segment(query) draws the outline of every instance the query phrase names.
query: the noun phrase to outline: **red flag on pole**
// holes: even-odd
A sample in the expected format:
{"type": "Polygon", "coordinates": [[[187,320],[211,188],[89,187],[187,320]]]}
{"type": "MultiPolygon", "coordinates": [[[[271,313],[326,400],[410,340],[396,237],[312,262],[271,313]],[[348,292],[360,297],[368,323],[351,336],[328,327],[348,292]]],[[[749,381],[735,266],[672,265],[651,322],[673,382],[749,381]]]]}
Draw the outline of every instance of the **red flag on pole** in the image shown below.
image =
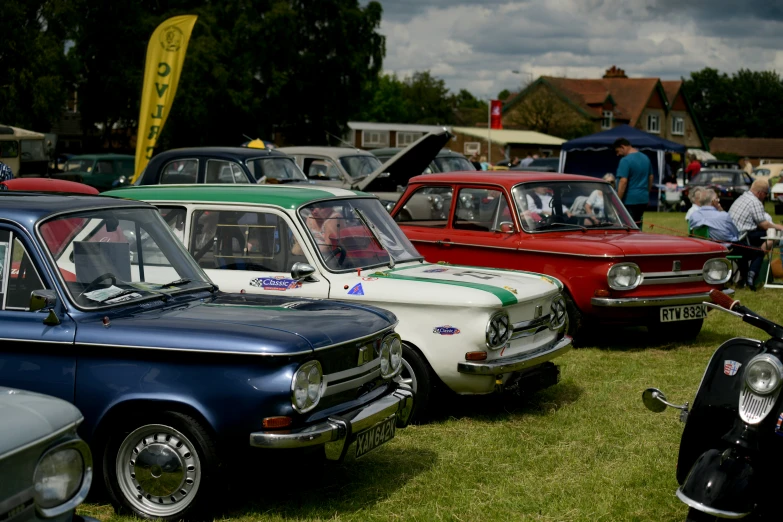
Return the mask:
{"type": "Polygon", "coordinates": [[[502,100],[491,100],[491,129],[502,129],[502,122],[501,118],[502,106],[502,100]]]}

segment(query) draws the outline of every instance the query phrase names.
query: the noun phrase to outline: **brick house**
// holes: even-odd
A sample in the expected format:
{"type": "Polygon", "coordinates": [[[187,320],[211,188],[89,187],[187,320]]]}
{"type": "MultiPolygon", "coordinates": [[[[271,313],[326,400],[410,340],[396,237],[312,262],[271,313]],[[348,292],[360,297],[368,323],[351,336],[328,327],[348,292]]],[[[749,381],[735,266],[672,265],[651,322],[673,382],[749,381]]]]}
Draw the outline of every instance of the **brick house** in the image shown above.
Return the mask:
{"type": "Polygon", "coordinates": [[[622,69],[612,66],[601,79],[578,79],[542,76],[517,95],[509,98],[503,108],[503,128],[526,128],[567,138],[572,138],[609,129],[622,124],[626,124],[692,148],[709,149],[682,87],[683,81],[662,81],[658,78],[629,78],[622,69]]]}
{"type": "Polygon", "coordinates": [[[783,139],[775,138],[749,138],[717,137],[711,140],[710,145],[710,150],[714,153],[727,153],[734,154],[742,158],[748,157],[753,165],[757,166],[763,163],[783,163],[783,139]]]}

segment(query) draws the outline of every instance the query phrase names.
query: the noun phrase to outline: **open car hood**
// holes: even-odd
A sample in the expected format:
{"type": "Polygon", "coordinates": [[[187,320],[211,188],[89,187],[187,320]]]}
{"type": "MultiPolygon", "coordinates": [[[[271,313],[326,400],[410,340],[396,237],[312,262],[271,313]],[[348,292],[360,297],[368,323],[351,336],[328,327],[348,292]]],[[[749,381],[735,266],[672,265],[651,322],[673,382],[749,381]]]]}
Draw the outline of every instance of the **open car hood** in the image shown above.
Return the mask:
{"type": "Polygon", "coordinates": [[[380,167],[367,176],[354,183],[352,188],[362,191],[396,191],[397,186],[406,186],[411,177],[422,174],[452,136],[445,128],[441,131],[436,133],[429,133],[399,152],[380,167]],[[388,175],[380,176],[386,172],[388,175]]]}

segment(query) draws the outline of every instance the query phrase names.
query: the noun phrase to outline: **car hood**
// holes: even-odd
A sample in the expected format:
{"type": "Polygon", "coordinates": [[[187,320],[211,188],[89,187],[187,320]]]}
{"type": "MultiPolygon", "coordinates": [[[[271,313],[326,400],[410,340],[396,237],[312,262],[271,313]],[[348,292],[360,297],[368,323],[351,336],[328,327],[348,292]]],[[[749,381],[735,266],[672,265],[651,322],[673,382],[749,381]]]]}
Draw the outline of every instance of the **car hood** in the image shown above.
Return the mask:
{"type": "Polygon", "coordinates": [[[348,289],[344,297],[338,294],[330,297],[339,299],[359,295],[382,306],[387,303],[464,307],[468,305],[475,307],[490,307],[509,306],[556,295],[563,287],[557,278],[536,273],[465,266],[412,262],[390,269],[362,272],[361,276],[356,274],[346,275],[338,283],[348,282],[348,289]]]}
{"type": "Polygon", "coordinates": [[[175,350],[221,352],[254,355],[284,355],[305,353],[317,349],[373,335],[396,324],[397,318],[390,312],[367,305],[312,299],[279,297],[260,294],[235,294],[219,293],[215,296],[139,313],[127,313],[110,318],[109,327],[95,319],[81,321],[77,332],[77,344],[124,346],[135,348],[157,348],[175,350]]]}
{"type": "Polygon", "coordinates": [[[374,188],[374,185],[379,185],[381,180],[385,180],[383,185],[406,186],[411,177],[421,174],[429,165],[447,143],[452,136],[446,129],[436,133],[429,133],[407,147],[401,150],[377,169],[367,176],[358,180],[352,188],[362,191],[372,191],[381,187],[374,188]],[[380,177],[387,172],[388,176],[380,177]]]}
{"type": "Polygon", "coordinates": [[[727,252],[726,248],[719,244],[695,238],[678,237],[669,235],[639,232],[611,231],[597,231],[544,234],[539,234],[522,242],[521,249],[525,250],[595,257],[627,257],[647,255],[718,254],[727,252]]]}
{"type": "Polygon", "coordinates": [[[66,401],[49,396],[0,386],[0,448],[0,456],[12,451],[25,445],[45,438],[56,432],[81,421],[83,416],[76,407],[66,401]]]}

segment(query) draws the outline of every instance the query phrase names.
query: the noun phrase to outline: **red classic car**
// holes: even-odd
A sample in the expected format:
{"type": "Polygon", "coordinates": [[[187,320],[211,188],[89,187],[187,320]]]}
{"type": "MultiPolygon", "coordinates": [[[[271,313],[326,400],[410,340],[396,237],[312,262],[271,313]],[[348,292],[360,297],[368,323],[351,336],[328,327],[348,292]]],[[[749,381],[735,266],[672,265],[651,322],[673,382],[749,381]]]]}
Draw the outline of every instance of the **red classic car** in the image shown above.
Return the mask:
{"type": "Polygon", "coordinates": [[[609,183],[591,177],[551,173],[452,173],[416,176],[391,212],[409,238],[428,261],[541,272],[559,278],[566,287],[570,322],[570,332],[578,338],[602,323],[647,326],[650,332],[671,339],[693,338],[698,334],[708,310],[702,303],[712,288],[722,289],[731,276],[731,264],[726,258],[727,248],[704,240],[641,232],[636,226],[609,183]],[[400,211],[409,199],[419,194],[436,199],[448,212],[434,212],[430,218],[414,220],[400,211]]]}

